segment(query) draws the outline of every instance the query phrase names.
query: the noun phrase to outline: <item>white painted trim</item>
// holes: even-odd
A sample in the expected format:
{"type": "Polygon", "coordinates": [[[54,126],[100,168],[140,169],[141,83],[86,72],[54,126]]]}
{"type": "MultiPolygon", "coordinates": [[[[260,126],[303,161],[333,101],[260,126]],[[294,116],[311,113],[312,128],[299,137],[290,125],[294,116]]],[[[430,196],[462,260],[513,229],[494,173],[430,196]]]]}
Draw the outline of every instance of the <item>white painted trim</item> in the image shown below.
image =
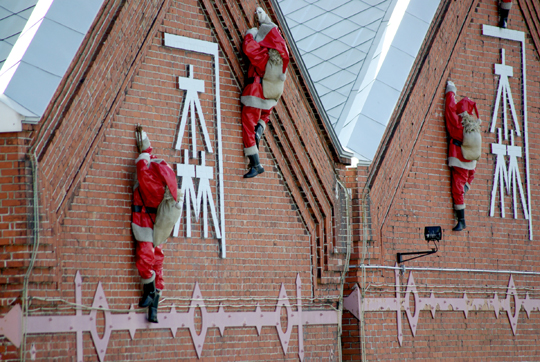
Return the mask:
{"type": "Polygon", "coordinates": [[[24,117],[10,107],[4,103],[0,101],[0,133],[7,132],[18,132],[22,131],[22,122],[24,119],[24,117]]]}
{"type": "Polygon", "coordinates": [[[395,267],[380,265],[366,265],[362,264],[360,265],[351,265],[350,268],[353,269],[379,269],[398,270],[404,273],[408,270],[417,271],[427,271],[450,272],[465,272],[482,273],[503,274],[526,275],[536,275],[540,276],[540,272],[528,271],[504,270],[475,269],[465,268],[446,268],[424,267],[405,267],[405,265],[399,266],[393,266],[395,267]]]}
{"type": "Polygon", "coordinates": [[[221,227],[221,257],[226,258],[225,216],[224,203],[224,181],[223,158],[222,132],[221,125],[221,103],[220,99],[219,56],[219,49],[217,43],[209,42],[177,35],[164,33],[164,45],[169,47],[186,50],[199,53],[207,54],[213,56],[214,63],[216,98],[216,110],[217,138],[218,168],[217,172],[219,191],[219,203],[221,227]]]}
{"type": "Polygon", "coordinates": [[[532,211],[530,177],[529,152],[528,129],[527,95],[526,68],[526,51],[525,34],[524,32],[497,27],[483,24],[482,27],[482,34],[488,36],[520,42],[522,49],[521,55],[522,57],[523,98],[524,120],[524,128],[523,132],[525,153],[526,176],[527,190],[529,234],[529,239],[533,241],[532,211]]]}
{"type": "Polygon", "coordinates": [[[165,46],[180,49],[201,53],[218,56],[218,43],[209,42],[177,35],[166,33],[165,32],[164,37],[165,46]]]}
{"type": "Polygon", "coordinates": [[[502,61],[501,64],[494,64],[494,73],[499,75],[499,82],[491,125],[490,132],[494,134],[496,125],[497,115],[499,110],[501,98],[503,98],[503,116],[504,136],[505,140],[508,140],[507,112],[507,105],[510,104],[510,110],[516,131],[517,135],[521,137],[521,134],[513,99],[508,78],[513,76],[513,68],[505,64],[505,50],[504,47],[501,51],[501,57],[502,61]]]}
{"type": "Polygon", "coordinates": [[[211,214],[215,229],[216,237],[221,240],[221,235],[220,228],[217,222],[217,217],[209,180],[213,178],[213,168],[205,165],[205,152],[201,152],[201,164],[196,166],[195,165],[196,172],[195,172],[199,182],[196,199],[196,204],[202,209],[203,215],[203,232],[204,238],[208,238],[208,208],[210,208],[211,214]]]}
{"type": "Polygon", "coordinates": [[[499,38],[516,41],[524,43],[525,38],[525,34],[524,32],[503,28],[487,25],[484,24],[482,28],[482,34],[486,36],[496,37],[499,38]]]}
{"type": "Polygon", "coordinates": [[[204,118],[200,101],[197,93],[204,93],[204,81],[194,78],[194,70],[193,65],[190,64],[188,77],[178,77],[178,88],[186,91],[184,102],[184,108],[182,112],[181,123],[180,123],[177,142],[175,148],[181,151],[182,141],[188,118],[188,111],[191,111],[190,118],[191,122],[192,142],[192,157],[196,159],[198,155],[197,148],[197,138],[195,132],[197,128],[195,124],[195,112],[197,113],[202,130],[206,148],[209,153],[213,153],[213,150],[204,118]]]}

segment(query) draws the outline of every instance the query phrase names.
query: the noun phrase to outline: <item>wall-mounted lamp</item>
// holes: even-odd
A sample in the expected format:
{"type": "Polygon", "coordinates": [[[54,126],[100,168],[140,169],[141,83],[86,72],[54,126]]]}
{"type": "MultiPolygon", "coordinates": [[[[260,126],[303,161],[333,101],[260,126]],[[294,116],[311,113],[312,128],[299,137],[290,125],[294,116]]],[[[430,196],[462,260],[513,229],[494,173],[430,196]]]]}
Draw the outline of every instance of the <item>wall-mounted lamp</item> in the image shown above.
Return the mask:
{"type": "Polygon", "coordinates": [[[439,226],[426,226],[424,232],[425,239],[428,243],[433,240],[435,248],[428,251],[413,252],[401,253],[397,253],[397,262],[402,263],[428,255],[436,253],[438,251],[438,247],[437,243],[442,239],[442,228],[439,226]],[[416,255],[415,257],[404,260],[403,257],[405,255],[416,255]]]}
{"type": "Polygon", "coordinates": [[[442,228],[439,226],[427,226],[424,231],[425,239],[427,242],[432,241],[440,241],[442,238],[442,228]]]}

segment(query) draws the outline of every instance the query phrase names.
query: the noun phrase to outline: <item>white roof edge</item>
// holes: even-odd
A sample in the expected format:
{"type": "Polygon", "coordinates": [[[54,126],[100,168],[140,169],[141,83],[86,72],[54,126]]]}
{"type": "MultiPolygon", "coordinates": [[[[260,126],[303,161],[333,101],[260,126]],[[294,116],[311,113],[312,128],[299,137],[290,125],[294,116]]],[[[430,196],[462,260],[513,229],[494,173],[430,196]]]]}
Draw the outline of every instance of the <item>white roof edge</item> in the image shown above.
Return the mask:
{"type": "Polygon", "coordinates": [[[0,101],[8,107],[16,112],[25,118],[32,118],[39,117],[39,115],[37,115],[13,100],[4,94],[0,94],[0,101]]]}
{"type": "Polygon", "coordinates": [[[18,113],[4,103],[0,101],[0,113],[2,116],[0,119],[0,133],[9,132],[18,132],[22,131],[22,123],[23,117],[18,113]]]}
{"type": "Polygon", "coordinates": [[[277,19],[281,26],[281,30],[284,36],[289,42],[291,52],[303,76],[307,86],[311,94],[317,111],[320,115],[323,122],[326,126],[328,134],[339,156],[340,157],[350,159],[353,157],[353,153],[346,149],[340,141],[328,117],[328,115],[323,105],[313,82],[310,74],[306,67],[303,59],[297,47],[286,20],[277,0],[270,0],[275,12],[277,19]]]}
{"type": "Polygon", "coordinates": [[[19,104],[3,94],[0,94],[0,133],[13,132],[22,132],[22,123],[30,123],[34,124],[39,122],[40,117],[19,104]]]}
{"type": "MultiPolygon", "coordinates": [[[[422,0],[403,0],[409,2],[403,14],[396,33],[388,49],[387,56],[383,59],[377,59],[379,55],[375,53],[375,59],[369,58],[370,62],[381,61],[379,65],[381,72],[376,72],[372,90],[365,88],[369,93],[364,99],[358,96],[363,92],[354,95],[354,88],[348,100],[348,106],[347,113],[341,115],[340,120],[344,120],[345,126],[339,132],[339,137],[345,147],[353,151],[356,157],[362,156],[373,159],[379,149],[384,132],[395,108],[400,95],[403,91],[415,60],[420,50],[441,1],[437,0],[430,2],[428,7],[422,0]],[[355,106],[359,99],[363,102],[361,111],[357,114],[350,114],[354,111],[356,113],[355,106]],[[371,123],[374,119],[382,128],[376,127],[371,123]],[[408,61],[404,61],[404,55],[411,57],[408,61]],[[420,14],[418,9],[422,7],[426,8],[420,14]],[[399,66],[395,63],[396,59],[400,60],[399,66]]],[[[361,72],[371,69],[370,64],[365,64],[361,72]]],[[[357,79],[361,82],[367,82],[371,79],[357,79]]],[[[372,49],[377,49],[378,44],[372,44],[372,49]]],[[[385,31],[379,30],[378,35],[382,35],[385,31]]],[[[369,74],[364,74],[362,78],[369,77],[369,74]]],[[[361,87],[365,87],[363,83],[359,83],[361,87]]],[[[399,5],[399,0],[393,6],[399,5]]]]}
{"type": "MultiPolygon", "coordinates": [[[[38,123],[47,107],[86,35],[105,0],[80,0],[75,2],[71,0],[39,0],[17,40],[8,55],[0,70],[0,101],[3,112],[0,112],[0,132],[10,132],[3,129],[13,129],[13,120],[24,123],[38,123]]],[[[21,130],[19,126],[14,128],[21,130]]]]}
{"type": "MultiPolygon", "coordinates": [[[[18,65],[18,64],[22,59],[40,26],[42,21],[54,0],[38,0],[28,20],[12,48],[2,67],[0,70],[0,76],[7,76],[8,70],[18,65]]],[[[8,78],[3,80],[4,85],[0,85],[2,87],[1,92],[3,92],[9,83],[14,72],[10,72],[8,78]]]]}
{"type": "MultiPolygon", "coordinates": [[[[385,30],[391,17],[396,5],[399,0],[393,0],[379,26],[379,28],[375,37],[366,56],[365,60],[352,88],[351,93],[352,94],[359,91],[363,81],[370,66],[378,47],[386,32],[385,30]]],[[[341,131],[348,117],[343,115],[348,115],[353,103],[355,102],[356,96],[349,95],[336,124],[334,128],[339,132],[341,131]]]]}

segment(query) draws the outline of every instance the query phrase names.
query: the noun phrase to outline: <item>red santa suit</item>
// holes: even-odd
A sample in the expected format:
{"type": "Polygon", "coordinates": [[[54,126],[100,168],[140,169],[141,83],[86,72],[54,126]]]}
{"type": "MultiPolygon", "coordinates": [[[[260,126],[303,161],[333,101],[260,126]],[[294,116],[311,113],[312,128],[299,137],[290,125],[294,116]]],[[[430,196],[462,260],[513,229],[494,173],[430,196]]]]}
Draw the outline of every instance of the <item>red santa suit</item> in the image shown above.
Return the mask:
{"type": "Polygon", "coordinates": [[[266,21],[261,23],[259,29],[250,29],[244,39],[243,46],[243,50],[250,62],[247,75],[247,81],[241,97],[241,102],[243,105],[242,116],[243,139],[245,156],[258,154],[258,150],[255,139],[255,127],[258,123],[264,128],[269,121],[269,117],[272,110],[279,98],[265,98],[263,90],[263,80],[269,59],[270,60],[269,49],[275,49],[281,57],[283,62],[282,73],[285,74],[289,61],[289,56],[285,41],[277,27],[277,25],[268,20],[266,14],[264,14],[266,21]]]}
{"type": "Polygon", "coordinates": [[[463,131],[462,118],[465,112],[472,115],[474,110],[478,119],[478,113],[475,103],[466,97],[456,104],[455,97],[456,88],[453,83],[449,83],[446,88],[445,103],[445,113],[446,127],[450,138],[448,154],[448,164],[451,169],[452,179],[452,194],[455,210],[465,210],[464,191],[470,189],[474,176],[477,161],[469,161],[463,157],[461,146],[463,142],[463,131]]]}
{"type": "Polygon", "coordinates": [[[177,186],[176,175],[172,168],[163,160],[151,154],[153,148],[147,147],[136,160],[137,174],[137,182],[134,189],[132,212],[132,230],[137,241],[136,254],[136,265],[144,285],[155,281],[156,288],[160,290],[164,288],[163,275],[163,263],[164,257],[163,244],[154,246],[153,232],[157,209],[164,197],[166,188],[177,202],[177,186]]]}

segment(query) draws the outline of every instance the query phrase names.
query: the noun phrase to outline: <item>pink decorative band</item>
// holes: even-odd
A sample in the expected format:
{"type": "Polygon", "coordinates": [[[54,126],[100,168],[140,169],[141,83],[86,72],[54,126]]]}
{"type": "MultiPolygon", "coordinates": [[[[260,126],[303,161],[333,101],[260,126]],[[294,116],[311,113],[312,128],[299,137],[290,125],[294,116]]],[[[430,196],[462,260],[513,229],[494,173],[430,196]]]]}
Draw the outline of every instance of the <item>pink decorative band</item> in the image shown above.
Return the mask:
{"type": "MultiPolygon", "coordinates": [[[[195,284],[188,312],[184,313],[177,313],[173,304],[169,313],[159,313],[159,323],[151,323],[146,320],[146,313],[136,313],[135,305],[131,305],[130,312],[123,314],[111,313],[100,281],[95,294],[91,313],[82,315],[82,309],[77,309],[75,315],[65,315],[27,316],[23,322],[22,311],[19,305],[14,306],[0,321],[0,335],[4,335],[8,339],[17,347],[21,345],[22,335],[22,322],[26,324],[26,334],[44,334],[72,332],[76,334],[77,348],[77,362],[83,362],[83,345],[82,332],[90,332],[100,361],[104,361],[111,333],[120,330],[128,330],[133,340],[137,329],[170,329],[174,338],[178,328],[186,328],[190,331],[195,349],[200,359],[202,353],[206,335],[208,328],[218,328],[222,337],[226,327],[255,327],[259,336],[263,326],[272,326],[276,328],[280,340],[284,355],[286,355],[293,327],[298,326],[298,348],[300,361],[304,360],[303,325],[338,325],[338,312],[333,310],[302,311],[301,282],[298,274],[296,281],[297,302],[292,306],[282,283],[275,311],[262,311],[258,303],[254,311],[250,312],[227,312],[221,303],[217,312],[209,313],[204,305],[204,301],[198,283],[195,284]],[[99,337],[96,324],[98,308],[103,308],[105,317],[105,330],[102,338],[99,337]],[[195,325],[195,308],[200,308],[202,320],[201,331],[198,335],[195,325]],[[281,308],[286,308],[287,316],[287,328],[284,333],[281,324],[281,308]]],[[[82,279],[78,271],[75,278],[75,288],[76,304],[81,306],[82,292],[82,279]]],[[[34,345],[30,350],[34,357],[37,352],[34,345]]]]}
{"type": "Polygon", "coordinates": [[[395,298],[361,298],[360,289],[356,288],[349,296],[344,299],[344,307],[360,320],[360,311],[369,312],[395,312],[397,321],[397,338],[401,347],[403,339],[401,315],[404,309],[414,338],[416,332],[420,311],[427,310],[431,312],[433,319],[437,308],[442,311],[462,311],[467,319],[469,311],[489,311],[494,312],[497,319],[501,310],[506,311],[513,334],[516,334],[519,313],[522,307],[529,318],[531,311],[535,310],[540,311],[540,299],[530,299],[528,292],[525,299],[520,299],[517,293],[513,278],[510,276],[505,299],[499,299],[495,292],[493,299],[469,299],[465,292],[462,298],[436,298],[432,292],[429,297],[420,297],[415,284],[413,273],[410,273],[404,297],[402,295],[398,270],[395,270],[395,298]],[[414,307],[410,303],[411,292],[414,299],[414,307]],[[515,306],[512,312],[512,298],[515,306]],[[414,314],[410,312],[414,309],[414,314]]]}

